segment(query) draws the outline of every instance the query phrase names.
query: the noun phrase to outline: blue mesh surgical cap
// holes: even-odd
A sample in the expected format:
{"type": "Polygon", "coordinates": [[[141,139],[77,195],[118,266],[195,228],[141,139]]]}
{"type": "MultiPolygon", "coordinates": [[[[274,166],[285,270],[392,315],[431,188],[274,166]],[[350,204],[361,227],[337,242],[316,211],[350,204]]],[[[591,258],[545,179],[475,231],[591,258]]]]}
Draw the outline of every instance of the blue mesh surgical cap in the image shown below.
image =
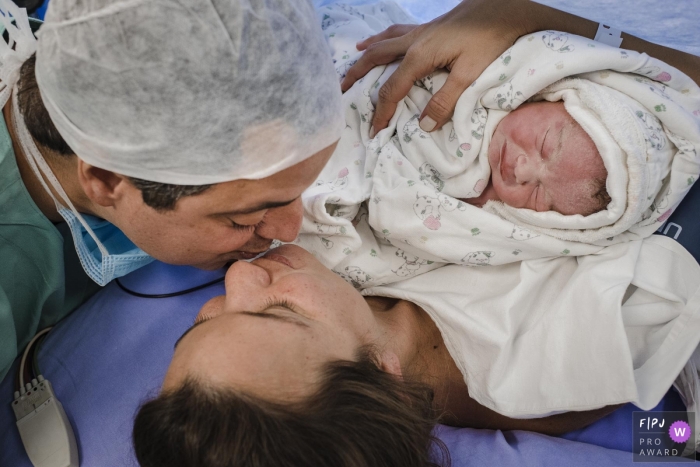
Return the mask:
{"type": "Polygon", "coordinates": [[[312,5],[306,0],[52,0],[39,36],[36,63],[36,75],[43,102],[60,134],[81,159],[95,166],[129,176],[164,183],[187,185],[209,184],[241,179],[259,179],[290,167],[337,141],[344,125],[338,79],[312,5]]]}

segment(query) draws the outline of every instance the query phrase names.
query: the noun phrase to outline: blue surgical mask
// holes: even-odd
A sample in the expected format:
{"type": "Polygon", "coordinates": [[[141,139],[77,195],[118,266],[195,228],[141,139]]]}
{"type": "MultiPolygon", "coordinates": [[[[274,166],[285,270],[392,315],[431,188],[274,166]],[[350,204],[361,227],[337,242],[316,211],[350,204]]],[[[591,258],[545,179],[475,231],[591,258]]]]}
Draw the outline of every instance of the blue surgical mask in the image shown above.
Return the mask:
{"type": "Polygon", "coordinates": [[[104,286],[112,280],[125,275],[151,262],[153,258],[138,247],[120,230],[110,222],[100,218],[84,214],[77,214],[69,209],[62,207],[57,210],[69,225],[74,241],[75,247],[84,270],[98,284],[104,286]],[[94,235],[94,238],[80,221],[78,216],[81,216],[94,235]]]}
{"type": "Polygon", "coordinates": [[[34,143],[18,110],[16,85],[13,91],[13,121],[15,132],[19,137],[19,142],[34,173],[54,202],[59,213],[67,223],[71,231],[75,247],[81,263],[88,276],[98,284],[104,286],[112,280],[125,275],[151,262],[153,258],[130,241],[122,231],[106,220],[78,212],[34,143]],[[61,200],[57,199],[54,191],[61,200]]]}

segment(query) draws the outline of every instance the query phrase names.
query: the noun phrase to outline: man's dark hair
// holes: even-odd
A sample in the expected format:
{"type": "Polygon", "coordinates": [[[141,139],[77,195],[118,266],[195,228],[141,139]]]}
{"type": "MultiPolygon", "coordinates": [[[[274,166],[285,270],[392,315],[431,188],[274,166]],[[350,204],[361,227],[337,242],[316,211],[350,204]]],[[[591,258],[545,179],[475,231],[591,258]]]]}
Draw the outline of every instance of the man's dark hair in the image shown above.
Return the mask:
{"type": "MultiPolygon", "coordinates": [[[[23,117],[29,133],[39,145],[49,149],[52,153],[67,157],[75,154],[62,137],[51,120],[42,100],[35,76],[35,53],[21,67],[18,85],[18,96],[19,110],[23,117]]],[[[165,211],[174,209],[177,201],[182,197],[200,194],[212,185],[198,185],[194,186],[166,184],[128,177],[129,181],[142,192],[143,201],[147,205],[159,211],[165,211]]]]}
{"type": "Polygon", "coordinates": [[[422,467],[431,465],[430,456],[441,458],[440,465],[449,464],[449,455],[444,444],[432,436],[432,429],[437,422],[432,390],[425,385],[406,381],[382,371],[374,360],[372,351],[363,349],[358,362],[338,361],[328,364],[322,374],[322,382],[315,393],[298,403],[278,404],[237,390],[211,386],[198,379],[189,378],[176,390],[167,391],[141,407],[135,419],[133,439],[137,459],[142,467],[422,467]]]}

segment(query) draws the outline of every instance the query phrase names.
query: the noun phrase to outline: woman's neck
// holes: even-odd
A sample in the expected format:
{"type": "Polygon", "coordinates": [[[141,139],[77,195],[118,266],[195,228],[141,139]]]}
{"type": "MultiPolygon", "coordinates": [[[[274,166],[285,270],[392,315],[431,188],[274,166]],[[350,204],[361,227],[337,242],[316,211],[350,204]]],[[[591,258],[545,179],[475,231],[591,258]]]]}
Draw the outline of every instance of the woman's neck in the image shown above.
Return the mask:
{"type": "Polygon", "coordinates": [[[481,405],[469,396],[468,390],[464,377],[449,353],[439,330],[428,314],[420,307],[408,301],[383,297],[364,297],[375,314],[382,336],[377,345],[397,355],[405,378],[426,384],[434,390],[434,406],[440,413],[440,422],[447,425],[478,428],[508,430],[529,430],[551,435],[557,435],[583,427],[606,415],[617,407],[611,406],[592,411],[565,413],[537,419],[512,419],[499,414],[481,405]]]}
{"type": "Polygon", "coordinates": [[[468,397],[467,388],[462,375],[449,353],[439,330],[428,314],[419,306],[408,301],[383,297],[364,297],[373,311],[382,330],[382,345],[397,355],[405,378],[426,384],[432,388],[435,394],[436,407],[446,411],[450,395],[468,397]]]}
{"type": "Polygon", "coordinates": [[[402,300],[385,297],[364,297],[368,304],[374,313],[377,320],[380,335],[377,344],[381,348],[395,354],[399,360],[403,374],[412,373],[416,362],[425,344],[426,336],[430,331],[425,325],[422,310],[418,309],[412,303],[402,300]]]}
{"type": "Polygon", "coordinates": [[[383,338],[379,340],[379,345],[397,355],[405,378],[428,385],[434,391],[434,406],[441,413],[440,422],[448,425],[481,428],[521,428],[530,426],[502,416],[482,406],[470,397],[464,377],[449,353],[439,329],[425,310],[413,303],[407,301],[382,297],[365,297],[370,307],[375,313],[383,338]]]}

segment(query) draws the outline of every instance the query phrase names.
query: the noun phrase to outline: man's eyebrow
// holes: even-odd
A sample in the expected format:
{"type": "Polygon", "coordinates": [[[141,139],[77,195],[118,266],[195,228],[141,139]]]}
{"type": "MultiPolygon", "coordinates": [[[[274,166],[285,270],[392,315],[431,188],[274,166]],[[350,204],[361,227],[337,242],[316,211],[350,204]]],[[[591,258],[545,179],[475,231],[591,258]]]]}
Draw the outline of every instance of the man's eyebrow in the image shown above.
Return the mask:
{"type": "Polygon", "coordinates": [[[273,202],[265,202],[250,208],[220,213],[217,215],[239,215],[248,214],[264,210],[287,206],[291,204],[300,198],[298,197],[290,200],[285,201],[273,202]]]}

